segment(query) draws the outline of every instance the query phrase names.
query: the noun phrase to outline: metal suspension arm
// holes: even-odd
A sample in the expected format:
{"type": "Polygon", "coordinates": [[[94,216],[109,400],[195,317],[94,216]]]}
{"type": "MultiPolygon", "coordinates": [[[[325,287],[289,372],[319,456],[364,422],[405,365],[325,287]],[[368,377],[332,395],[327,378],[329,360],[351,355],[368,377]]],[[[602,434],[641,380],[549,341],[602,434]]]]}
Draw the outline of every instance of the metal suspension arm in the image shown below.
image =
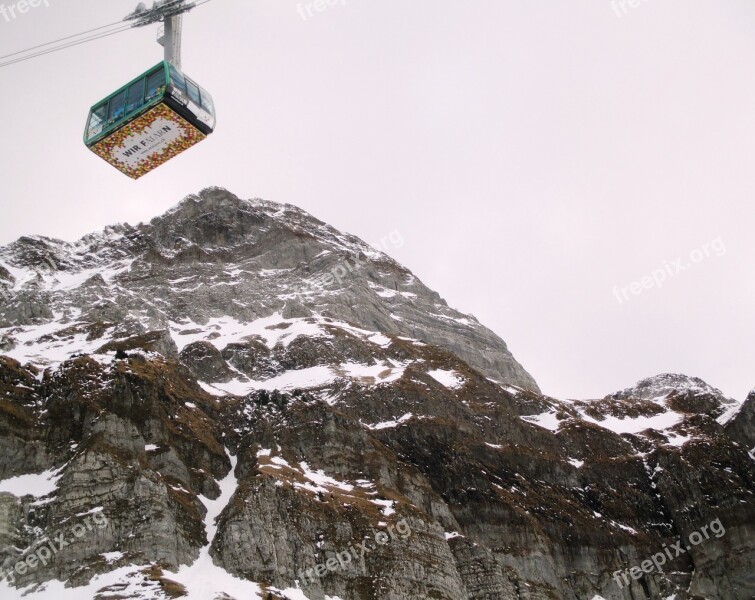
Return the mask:
{"type": "Polygon", "coordinates": [[[164,31],[162,36],[158,38],[158,42],[164,47],[164,59],[178,68],[181,69],[181,50],[182,14],[190,10],[196,6],[196,0],[156,0],[150,10],[142,1],[135,10],[123,20],[134,22],[133,27],[141,27],[160,22],[164,22],[164,31]]]}
{"type": "Polygon", "coordinates": [[[162,39],[162,44],[164,48],[164,60],[174,65],[177,69],[181,70],[181,46],[182,24],[182,15],[178,15],[170,16],[165,18],[165,24],[164,35],[162,39]]]}

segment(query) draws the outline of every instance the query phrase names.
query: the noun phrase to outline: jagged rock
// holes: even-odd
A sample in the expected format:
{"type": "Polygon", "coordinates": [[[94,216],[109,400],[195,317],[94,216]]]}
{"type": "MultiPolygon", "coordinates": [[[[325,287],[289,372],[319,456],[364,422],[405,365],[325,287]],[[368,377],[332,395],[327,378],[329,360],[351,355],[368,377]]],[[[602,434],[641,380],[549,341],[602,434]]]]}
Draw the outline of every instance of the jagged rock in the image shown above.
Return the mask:
{"type": "Polygon", "coordinates": [[[370,330],[414,338],[447,348],[491,378],[537,391],[535,380],[514,360],[502,339],[473,319],[449,308],[444,301],[402,266],[352,236],[344,235],[297,208],[259,200],[243,201],[223,189],[212,188],[185,199],[176,208],[142,226],[120,225],[86,237],[76,244],[42,238],[24,238],[0,251],[0,267],[4,262],[39,274],[37,284],[14,294],[14,300],[0,309],[0,326],[26,325],[54,318],[50,306],[62,311],[67,306],[81,310],[80,321],[122,323],[136,319],[146,331],[163,330],[178,322],[206,323],[217,314],[247,322],[279,312],[285,318],[305,318],[316,313],[370,330]],[[68,273],[101,268],[101,280],[50,295],[45,291],[63,268],[68,273]]]}
{"type": "MultiPolygon", "coordinates": [[[[42,238],[24,238],[0,251],[0,280],[9,297],[0,299],[0,339],[23,340],[4,344],[0,370],[0,567],[8,571],[46,535],[89,521],[89,528],[48,562],[14,578],[13,586],[67,580],[82,600],[197,597],[210,599],[475,600],[745,600],[753,597],[755,484],[752,454],[755,393],[741,406],[698,378],[661,374],[597,401],[562,401],[544,396],[494,333],[452,309],[403,267],[353,237],[342,234],[296,208],[257,200],[247,203],[216,187],[191,197],[147,225],[113,227],[73,244],[42,238]],[[658,568],[618,585],[623,573],[678,542],[686,543],[705,528],[709,536],[658,568]],[[20,287],[2,264],[27,272],[20,287]],[[362,555],[362,544],[376,542],[381,531],[391,535],[362,555]],[[58,286],[76,276],[81,284],[58,286]]],[[[50,592],[30,590],[28,600],[50,600],[50,592]]],[[[0,593],[18,594],[0,582],[0,593]]]]}
{"type": "Polygon", "coordinates": [[[12,337],[8,335],[4,335],[0,337],[0,352],[8,352],[14,349],[17,345],[16,341],[12,337]]]}
{"type": "Polygon", "coordinates": [[[187,345],[181,352],[179,358],[185,365],[191,369],[198,379],[208,382],[228,382],[232,377],[232,373],[223,357],[221,353],[211,342],[201,341],[187,345]]]}
{"type": "Polygon", "coordinates": [[[362,364],[374,364],[376,355],[383,354],[380,350],[372,347],[357,337],[339,330],[332,332],[330,338],[311,337],[301,336],[297,337],[285,348],[279,345],[275,347],[272,356],[278,363],[282,370],[298,369],[321,365],[339,364],[349,362],[356,362],[362,364]]]}
{"type": "Polygon", "coordinates": [[[755,461],[755,390],[752,390],[744,403],[732,418],[725,425],[727,433],[735,440],[746,447],[755,461]]]}
{"type": "Polygon", "coordinates": [[[110,352],[121,352],[126,354],[130,351],[139,350],[157,353],[168,358],[178,358],[178,353],[176,345],[169,332],[164,331],[154,331],[120,340],[111,341],[97,349],[96,352],[103,354],[110,352]]]}
{"type": "Polygon", "coordinates": [[[25,292],[9,295],[9,299],[0,308],[0,327],[9,327],[13,325],[31,325],[51,319],[55,316],[50,308],[50,302],[44,293],[35,294],[26,290],[25,292]]]}
{"type": "Polygon", "coordinates": [[[282,372],[281,365],[270,356],[270,349],[260,340],[252,339],[242,343],[233,343],[226,346],[222,352],[222,357],[240,372],[254,379],[267,379],[282,372]]]}

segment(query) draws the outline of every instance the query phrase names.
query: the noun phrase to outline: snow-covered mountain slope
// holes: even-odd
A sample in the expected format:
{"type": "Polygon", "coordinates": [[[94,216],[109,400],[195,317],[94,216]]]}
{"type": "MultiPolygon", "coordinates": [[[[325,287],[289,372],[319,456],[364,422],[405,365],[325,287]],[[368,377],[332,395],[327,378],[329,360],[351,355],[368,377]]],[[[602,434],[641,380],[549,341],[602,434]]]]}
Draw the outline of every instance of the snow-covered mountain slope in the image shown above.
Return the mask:
{"type": "Polygon", "coordinates": [[[637,399],[654,401],[663,400],[673,396],[685,395],[689,397],[701,397],[708,396],[717,398],[722,404],[735,404],[736,401],[725,397],[721,391],[709,385],[701,379],[680,374],[671,374],[667,373],[644,379],[640,381],[633,387],[614,393],[609,397],[617,399],[637,399]]]}
{"type": "Polygon", "coordinates": [[[755,521],[754,394],[739,404],[697,378],[661,374],[597,401],[559,400],[544,396],[495,335],[468,316],[457,313],[389,257],[291,207],[240,199],[216,188],[189,198],[148,225],[114,227],[73,244],[38,238],[23,238],[0,253],[0,501],[0,598],[35,600],[191,599],[360,600],[584,600],[749,599],[755,590],[755,521]],[[680,551],[658,568],[642,571],[644,562],[679,543],[680,551]]]}
{"type": "MultiPolygon", "coordinates": [[[[24,237],[0,251],[0,291],[9,301],[0,306],[0,349],[21,360],[58,362],[79,351],[93,352],[109,340],[146,331],[165,330],[177,334],[206,326],[225,341],[271,325],[270,317],[276,314],[286,318],[326,317],[371,331],[404,336],[447,348],[492,378],[537,391],[537,384],[509,352],[502,340],[473,317],[451,310],[441,298],[390,257],[354,237],[339,232],[297,208],[259,200],[244,201],[221,189],[210,189],[184,200],[175,208],[146,225],[112,227],[71,244],[56,240],[24,237]],[[66,335],[49,336],[64,329],[66,335]]],[[[387,239],[399,240],[395,231],[387,239]]]]}
{"type": "Polygon", "coordinates": [[[700,379],[679,374],[662,374],[639,381],[634,387],[614,393],[599,401],[586,401],[556,402],[543,414],[523,417],[529,421],[556,432],[573,420],[589,422],[619,434],[647,435],[656,436],[661,435],[667,438],[668,443],[679,445],[691,439],[681,433],[686,416],[705,413],[715,417],[722,426],[739,414],[743,404],[725,396],[721,391],[709,385],[700,379]]]}

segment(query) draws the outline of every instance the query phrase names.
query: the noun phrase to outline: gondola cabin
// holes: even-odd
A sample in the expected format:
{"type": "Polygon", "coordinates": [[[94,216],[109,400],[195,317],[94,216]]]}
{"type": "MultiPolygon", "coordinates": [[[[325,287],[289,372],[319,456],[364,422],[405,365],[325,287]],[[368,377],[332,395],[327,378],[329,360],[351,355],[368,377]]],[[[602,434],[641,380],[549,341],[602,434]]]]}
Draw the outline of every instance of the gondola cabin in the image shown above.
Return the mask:
{"type": "Polygon", "coordinates": [[[90,111],[84,137],[86,146],[123,173],[134,179],[141,177],[202,140],[215,129],[215,110],[211,96],[169,62],[163,61],[92,107],[90,111]]]}

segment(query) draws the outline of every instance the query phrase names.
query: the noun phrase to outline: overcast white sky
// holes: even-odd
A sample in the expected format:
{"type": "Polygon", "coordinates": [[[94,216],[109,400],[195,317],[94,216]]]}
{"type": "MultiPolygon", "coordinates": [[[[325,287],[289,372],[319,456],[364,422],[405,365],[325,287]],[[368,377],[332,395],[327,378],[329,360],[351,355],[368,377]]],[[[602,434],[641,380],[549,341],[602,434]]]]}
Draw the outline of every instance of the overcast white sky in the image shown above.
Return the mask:
{"type": "MultiPolygon", "coordinates": [[[[546,392],[559,397],[596,398],[663,371],[699,376],[740,400],[755,384],[755,234],[755,3],[750,0],[644,0],[619,17],[608,0],[344,0],[304,21],[297,11],[298,0],[213,0],[187,16],[184,26],[184,71],[213,93],[219,114],[218,131],[205,142],[135,183],[90,153],[80,141],[88,107],[162,58],[153,28],[136,30],[0,70],[0,176],[0,245],[29,233],[72,240],[111,223],[146,221],[203,187],[220,184],[242,197],[258,197],[295,204],[336,227],[372,242],[398,229],[406,243],[390,252],[457,308],[472,313],[501,336],[546,392]],[[674,274],[660,287],[628,287],[666,266],[674,274]],[[691,268],[676,273],[678,257],[691,268]]],[[[119,20],[136,6],[136,0],[51,0],[8,22],[0,15],[0,55],[119,20]]]]}

